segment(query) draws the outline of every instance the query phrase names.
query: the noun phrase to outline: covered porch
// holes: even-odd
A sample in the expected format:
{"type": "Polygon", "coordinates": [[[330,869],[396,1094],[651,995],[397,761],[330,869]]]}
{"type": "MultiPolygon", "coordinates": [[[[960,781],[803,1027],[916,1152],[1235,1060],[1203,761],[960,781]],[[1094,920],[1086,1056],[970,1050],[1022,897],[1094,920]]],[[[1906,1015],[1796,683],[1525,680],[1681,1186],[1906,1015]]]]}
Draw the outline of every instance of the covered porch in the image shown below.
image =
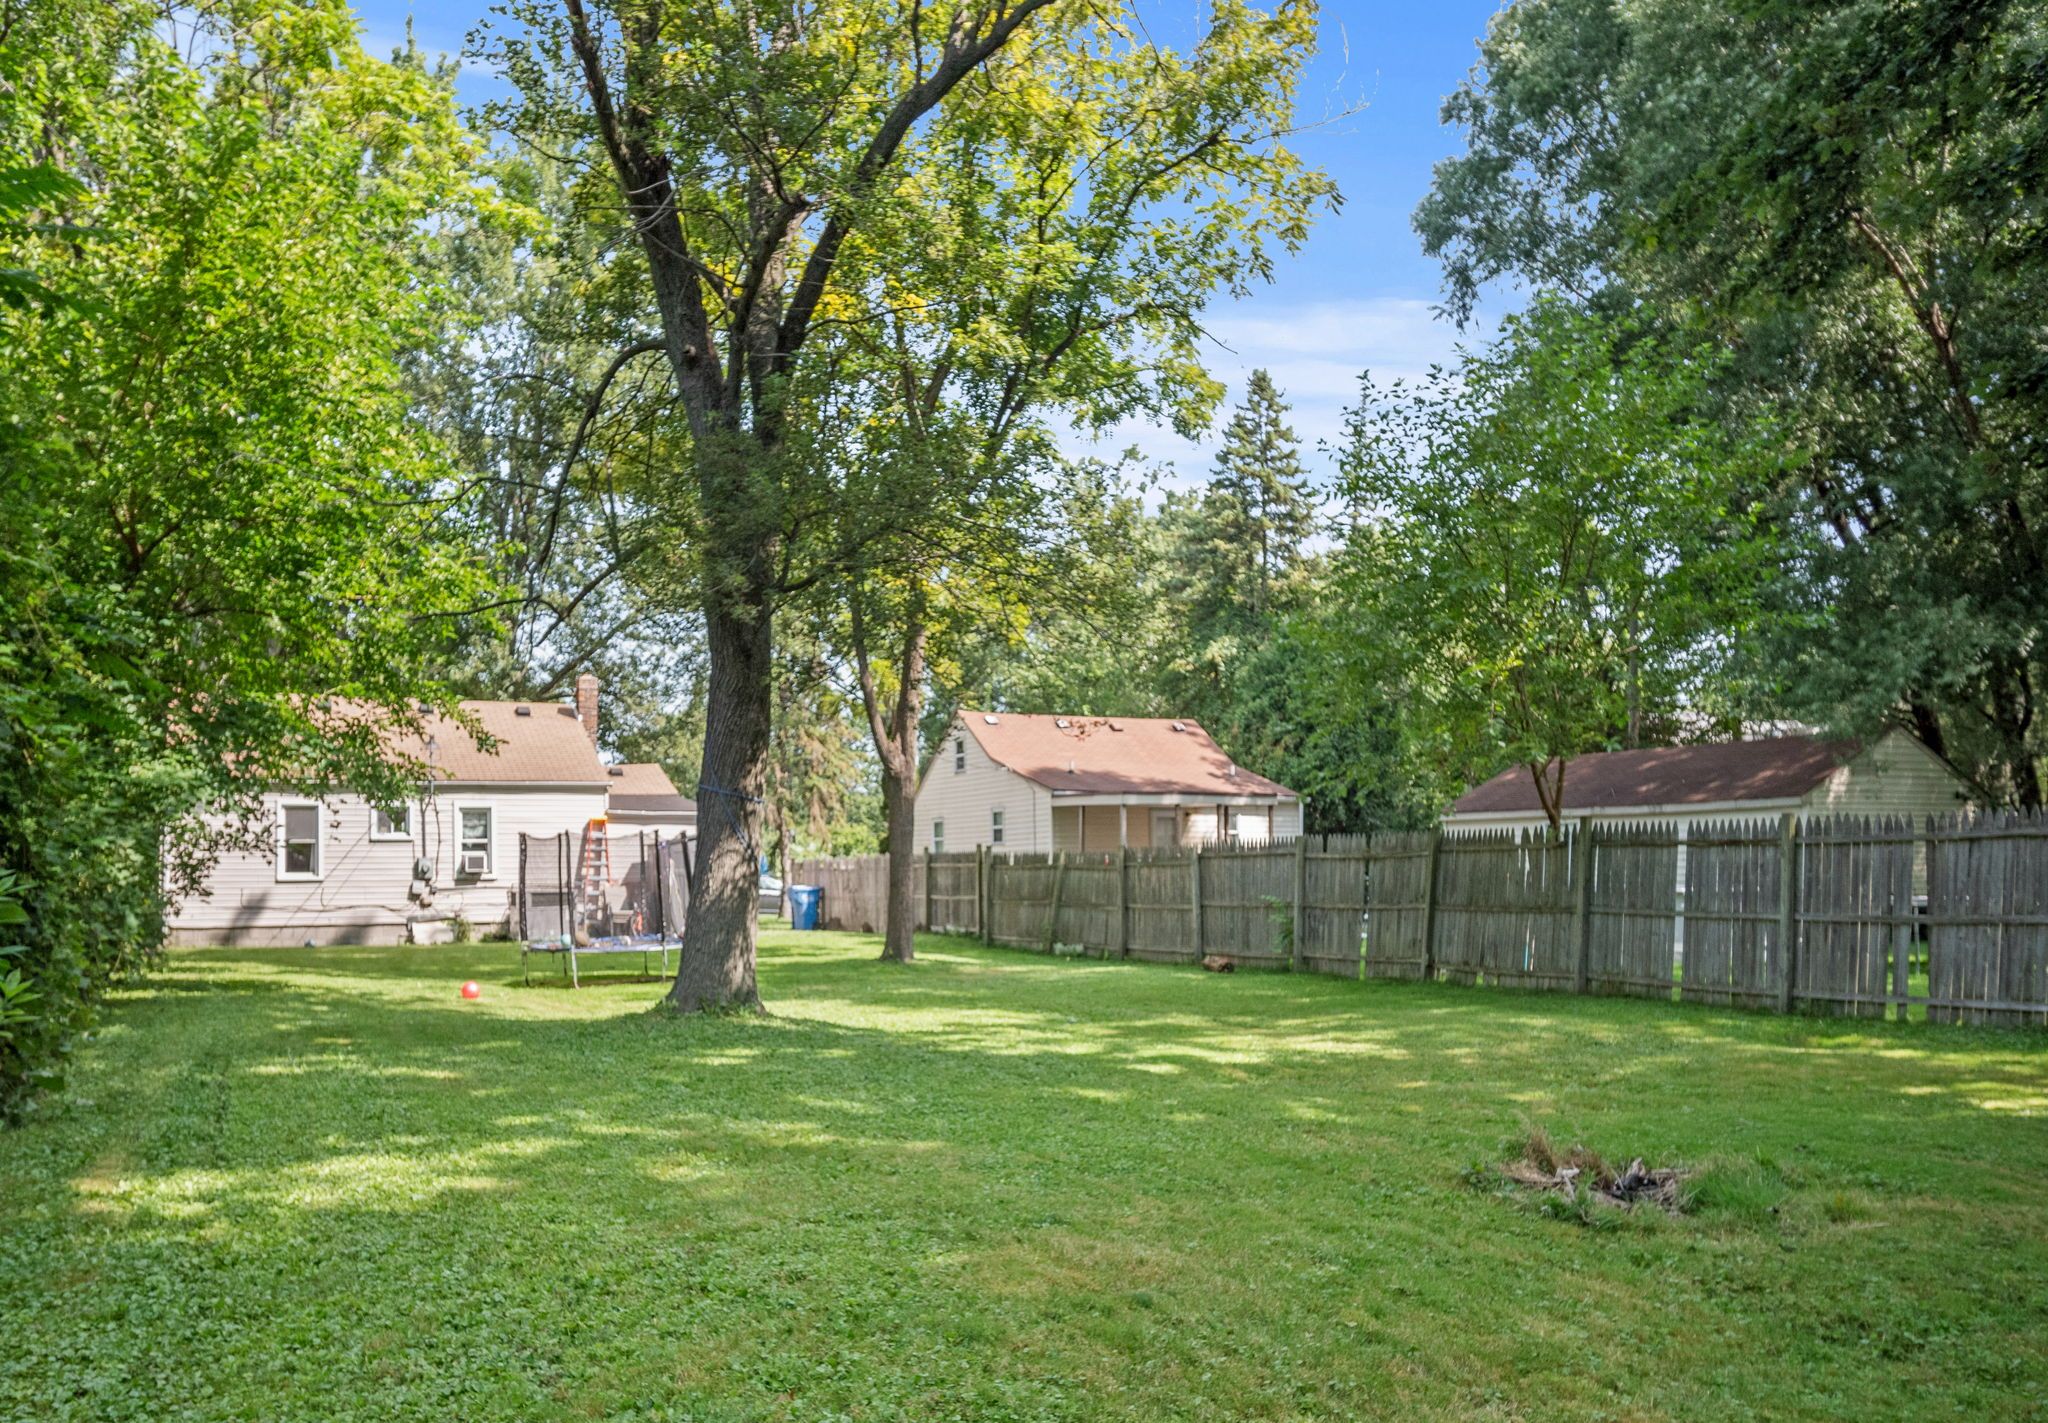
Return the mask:
{"type": "Polygon", "coordinates": [[[1294,832],[1280,817],[1281,802],[1275,797],[1212,798],[1178,795],[1056,795],[1051,811],[1053,851],[1112,852],[1124,847],[1135,849],[1167,849],[1190,845],[1266,843],[1277,834],[1294,832]]]}

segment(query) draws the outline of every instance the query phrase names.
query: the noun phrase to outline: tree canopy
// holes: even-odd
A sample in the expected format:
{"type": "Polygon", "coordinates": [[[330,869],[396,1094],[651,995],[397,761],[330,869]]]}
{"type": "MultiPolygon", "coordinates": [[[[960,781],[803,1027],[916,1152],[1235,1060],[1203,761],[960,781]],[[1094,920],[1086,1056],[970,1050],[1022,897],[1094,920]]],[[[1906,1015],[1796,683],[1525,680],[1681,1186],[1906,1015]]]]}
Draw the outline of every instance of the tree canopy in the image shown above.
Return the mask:
{"type": "Polygon", "coordinates": [[[1730,351],[1708,419],[1742,424],[1762,416],[1805,453],[1761,492],[1785,546],[1783,575],[1760,593],[1777,614],[1761,627],[1754,675],[1779,711],[1857,734],[1900,722],[1952,760],[1992,799],[2039,805],[2044,621],[2041,522],[2048,509],[2039,431],[2048,393],[2039,315],[2048,283],[2040,194],[2048,189],[2048,104],[2042,104],[2043,15],[2037,5],[1966,0],[1769,0],[1730,7],[1701,0],[1520,0],[1493,20],[1471,76],[1443,112],[1467,132],[1467,152],[1444,163],[1415,219],[1427,249],[1443,258],[1450,307],[1468,315],[1486,282],[1509,279],[1552,288],[1730,351]]]}

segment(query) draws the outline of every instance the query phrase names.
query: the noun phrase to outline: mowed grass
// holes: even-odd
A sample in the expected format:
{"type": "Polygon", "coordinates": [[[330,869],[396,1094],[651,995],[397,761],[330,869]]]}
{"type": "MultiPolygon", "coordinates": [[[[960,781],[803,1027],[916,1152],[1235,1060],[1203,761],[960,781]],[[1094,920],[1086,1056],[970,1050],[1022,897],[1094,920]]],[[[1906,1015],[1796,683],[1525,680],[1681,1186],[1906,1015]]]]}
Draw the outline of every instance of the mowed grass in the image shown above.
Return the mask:
{"type": "Polygon", "coordinates": [[[625,1419],[2018,1418],[2048,1410],[2048,1036],[1780,1018],[1653,1004],[1053,960],[933,937],[910,968],[875,963],[871,938],[769,934],[760,973],[772,1017],[676,1020],[648,1013],[655,986],[521,987],[515,951],[494,948],[177,952],[165,974],[118,1003],[67,1104],[0,1144],[0,1417],[31,1419],[625,1419]],[[1705,1166],[1692,1215],[1563,1219],[1466,1177],[1534,1123],[1609,1155],[1705,1166]]]}

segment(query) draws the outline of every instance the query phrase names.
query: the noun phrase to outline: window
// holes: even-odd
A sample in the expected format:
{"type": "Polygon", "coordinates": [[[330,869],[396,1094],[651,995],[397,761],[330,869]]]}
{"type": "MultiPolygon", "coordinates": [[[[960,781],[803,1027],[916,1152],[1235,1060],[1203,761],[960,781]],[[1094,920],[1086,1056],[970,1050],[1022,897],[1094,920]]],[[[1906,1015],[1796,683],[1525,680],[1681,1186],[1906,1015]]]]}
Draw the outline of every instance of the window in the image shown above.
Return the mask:
{"type": "Polygon", "coordinates": [[[458,873],[462,875],[489,878],[494,874],[494,813],[490,807],[469,806],[459,809],[458,873]]]}
{"type": "Polygon", "coordinates": [[[990,844],[995,845],[1003,845],[1005,840],[1005,812],[1001,809],[994,809],[991,813],[991,831],[990,844]]]}
{"type": "Polygon", "coordinates": [[[1178,843],[1178,812],[1171,809],[1162,809],[1151,812],[1150,844],[1157,848],[1175,848],[1178,843]]]}
{"type": "Polygon", "coordinates": [[[320,825],[322,807],[316,802],[286,802],[281,804],[278,825],[277,876],[279,880],[319,880],[324,873],[320,825]]]}
{"type": "Polygon", "coordinates": [[[961,737],[956,737],[953,744],[953,766],[956,774],[964,773],[966,766],[965,740],[961,737]]]}
{"type": "Polygon", "coordinates": [[[372,808],[370,838],[374,841],[405,841],[411,838],[411,818],[409,806],[400,806],[392,809],[372,808]]]}
{"type": "Polygon", "coordinates": [[[945,828],[943,820],[934,820],[932,834],[932,852],[937,853],[943,853],[945,828]]]}

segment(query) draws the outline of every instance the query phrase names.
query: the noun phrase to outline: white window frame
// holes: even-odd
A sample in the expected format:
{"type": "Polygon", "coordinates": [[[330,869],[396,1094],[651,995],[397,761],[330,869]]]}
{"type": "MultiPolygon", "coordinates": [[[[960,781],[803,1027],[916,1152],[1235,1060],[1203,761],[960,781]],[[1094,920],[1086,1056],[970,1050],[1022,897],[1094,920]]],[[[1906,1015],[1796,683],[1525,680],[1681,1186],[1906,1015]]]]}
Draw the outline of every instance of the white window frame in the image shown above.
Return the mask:
{"type": "Polygon", "coordinates": [[[1005,844],[1005,811],[1002,807],[991,809],[990,842],[991,846],[1000,846],[1005,844]]]}
{"type": "Polygon", "coordinates": [[[403,842],[410,843],[413,838],[413,825],[414,807],[408,803],[394,808],[405,816],[405,826],[401,829],[390,826],[388,822],[389,810],[374,806],[370,807],[370,826],[369,839],[374,842],[403,842]]]}
{"type": "Polygon", "coordinates": [[[472,802],[455,806],[456,830],[454,876],[458,879],[468,879],[462,868],[467,838],[464,832],[464,817],[472,811],[480,812],[487,817],[487,829],[484,837],[486,858],[486,868],[482,874],[474,877],[478,881],[496,880],[496,824],[495,805],[472,802]]]}
{"type": "Polygon", "coordinates": [[[275,866],[277,882],[315,882],[323,880],[326,867],[324,825],[327,810],[320,801],[302,798],[279,800],[276,813],[275,866]],[[310,872],[288,870],[287,865],[287,812],[291,809],[308,809],[314,811],[313,868],[310,872]]]}
{"type": "Polygon", "coordinates": [[[934,819],[932,830],[932,840],[931,849],[933,854],[944,853],[944,842],[945,822],[943,818],[934,819]]]}
{"type": "Polygon", "coordinates": [[[955,774],[965,773],[966,768],[966,745],[964,737],[955,736],[953,746],[953,768],[955,774]]]}

